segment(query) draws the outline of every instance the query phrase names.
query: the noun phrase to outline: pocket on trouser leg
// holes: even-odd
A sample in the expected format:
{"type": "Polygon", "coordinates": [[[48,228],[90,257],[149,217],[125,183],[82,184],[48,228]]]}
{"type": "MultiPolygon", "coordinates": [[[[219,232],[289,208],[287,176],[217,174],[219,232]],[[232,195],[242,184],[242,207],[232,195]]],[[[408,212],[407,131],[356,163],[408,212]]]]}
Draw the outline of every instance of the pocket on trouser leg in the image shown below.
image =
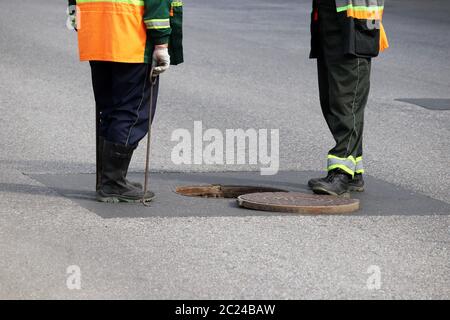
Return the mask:
{"type": "Polygon", "coordinates": [[[183,45],[183,1],[172,1],[171,6],[170,16],[171,34],[169,42],[169,53],[171,57],[171,64],[176,65],[180,64],[184,62],[183,45]]]}
{"type": "Polygon", "coordinates": [[[355,33],[354,37],[355,45],[355,51],[356,55],[360,56],[371,57],[375,57],[379,55],[380,47],[380,30],[375,20],[353,19],[355,27],[355,33]]]}

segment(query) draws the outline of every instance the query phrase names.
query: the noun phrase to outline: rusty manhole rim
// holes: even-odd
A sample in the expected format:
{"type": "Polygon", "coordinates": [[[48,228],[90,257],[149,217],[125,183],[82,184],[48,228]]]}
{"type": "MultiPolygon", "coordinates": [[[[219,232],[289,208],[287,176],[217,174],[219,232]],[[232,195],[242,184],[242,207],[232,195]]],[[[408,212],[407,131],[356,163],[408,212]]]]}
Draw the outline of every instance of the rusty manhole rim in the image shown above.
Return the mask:
{"type": "Polygon", "coordinates": [[[214,199],[238,199],[238,197],[243,195],[257,193],[270,193],[278,192],[289,193],[288,190],[272,187],[261,185],[256,186],[248,185],[217,184],[206,184],[202,185],[189,185],[177,186],[173,191],[177,194],[181,196],[189,197],[193,198],[214,199]]]}
{"type": "Polygon", "coordinates": [[[276,193],[257,194],[259,193],[249,194],[245,194],[237,198],[238,205],[243,208],[247,209],[274,212],[287,213],[307,214],[310,215],[327,215],[348,214],[353,213],[361,209],[359,200],[345,197],[341,197],[322,195],[309,194],[300,192],[294,192],[286,193],[274,192],[276,193]],[[308,203],[308,200],[319,201],[315,203],[313,202],[308,203]],[[279,198],[279,196],[287,196],[285,199],[279,198]],[[270,198],[264,201],[264,196],[270,198]],[[297,199],[297,203],[292,201],[297,199]],[[319,203],[324,200],[323,204],[319,203]],[[272,200],[269,196],[273,196],[272,200]],[[261,196],[261,200],[257,198],[261,196]],[[286,200],[284,204],[282,200],[286,200]]]}

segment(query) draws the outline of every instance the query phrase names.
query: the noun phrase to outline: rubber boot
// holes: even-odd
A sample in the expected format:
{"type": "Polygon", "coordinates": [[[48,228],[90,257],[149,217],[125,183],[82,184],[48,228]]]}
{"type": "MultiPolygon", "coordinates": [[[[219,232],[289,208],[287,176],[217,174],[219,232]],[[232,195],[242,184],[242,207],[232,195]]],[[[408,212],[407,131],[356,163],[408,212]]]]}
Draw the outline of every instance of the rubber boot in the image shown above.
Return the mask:
{"type": "MultiPolygon", "coordinates": [[[[139,189],[127,182],[126,175],[135,147],[117,144],[104,140],[103,145],[102,157],[101,184],[99,189],[97,192],[97,200],[101,202],[115,203],[122,202],[134,203],[139,202],[144,198],[142,189],[139,189]]],[[[154,194],[152,192],[148,192],[145,197],[145,201],[148,202],[154,198],[154,194]]]]}
{"type": "Polygon", "coordinates": [[[125,179],[127,183],[131,185],[140,190],[144,189],[143,188],[142,184],[138,182],[134,182],[127,179],[126,177],[128,173],[128,170],[135,148],[131,151],[131,156],[127,165],[127,169],[125,173],[125,179]]]}
{"type": "MultiPolygon", "coordinates": [[[[100,160],[98,157],[97,160],[98,162],[96,166],[97,170],[96,175],[97,176],[96,183],[96,190],[97,192],[100,188],[101,184],[101,180],[102,164],[101,157],[103,149],[104,141],[105,141],[104,137],[99,136],[98,140],[97,149],[97,154],[101,155],[100,156],[100,160]]],[[[143,188],[142,184],[135,182],[126,179],[127,183],[131,185],[140,190],[144,189],[143,188]]],[[[126,171],[125,178],[127,174],[127,172],[126,171]]],[[[130,160],[131,162],[131,157],[130,160]]]]}

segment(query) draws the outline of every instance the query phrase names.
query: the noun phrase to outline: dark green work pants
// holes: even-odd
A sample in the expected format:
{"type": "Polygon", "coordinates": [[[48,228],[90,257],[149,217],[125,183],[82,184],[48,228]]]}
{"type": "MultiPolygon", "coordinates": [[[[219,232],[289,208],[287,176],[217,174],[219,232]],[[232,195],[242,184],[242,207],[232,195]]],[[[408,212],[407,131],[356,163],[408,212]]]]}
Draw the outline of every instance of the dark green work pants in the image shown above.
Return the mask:
{"type": "Polygon", "coordinates": [[[362,159],[363,151],[363,140],[364,114],[370,89],[371,59],[343,54],[342,47],[344,34],[340,22],[340,14],[336,12],[335,2],[328,0],[319,1],[318,11],[319,27],[319,56],[317,60],[320,98],[321,107],[328,126],[336,142],[335,146],[328,153],[328,170],[339,168],[352,175],[364,172],[362,159]]]}

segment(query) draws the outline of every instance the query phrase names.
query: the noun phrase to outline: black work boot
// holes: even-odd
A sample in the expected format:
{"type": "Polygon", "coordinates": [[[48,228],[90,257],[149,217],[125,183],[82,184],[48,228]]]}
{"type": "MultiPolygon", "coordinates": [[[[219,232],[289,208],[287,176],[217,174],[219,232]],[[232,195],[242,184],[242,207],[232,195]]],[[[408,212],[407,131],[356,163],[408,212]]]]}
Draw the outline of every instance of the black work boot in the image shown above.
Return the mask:
{"type": "MultiPolygon", "coordinates": [[[[117,203],[120,202],[139,202],[144,198],[142,189],[138,189],[134,186],[128,183],[125,178],[131,159],[135,147],[116,144],[105,140],[103,144],[102,160],[101,183],[99,190],[97,192],[97,200],[101,202],[117,203]]],[[[150,201],[154,198],[154,194],[152,192],[148,192],[145,197],[146,202],[150,201]]]]}
{"type": "Polygon", "coordinates": [[[128,169],[131,161],[132,156],[134,152],[135,148],[131,151],[131,155],[130,157],[127,165],[127,169],[125,173],[125,179],[127,183],[131,185],[140,190],[144,189],[143,188],[142,184],[141,184],[138,182],[134,182],[127,179],[126,177],[128,173],[128,169]]]}
{"type": "MultiPolygon", "coordinates": [[[[349,183],[349,191],[354,192],[364,192],[364,182],[363,175],[361,174],[355,174],[353,179],[350,178],[349,183]]],[[[309,180],[308,183],[309,188],[311,189],[320,182],[325,182],[330,178],[328,177],[332,171],[330,171],[326,177],[320,178],[314,178],[309,180]]]]}
{"type": "Polygon", "coordinates": [[[329,180],[333,174],[334,170],[330,171],[328,171],[327,176],[320,178],[314,178],[309,180],[308,183],[308,187],[311,189],[320,182],[325,182],[329,181],[329,180]]]}
{"type": "Polygon", "coordinates": [[[318,182],[323,181],[321,182],[326,182],[331,172],[330,170],[327,175],[328,176],[326,176],[322,178],[313,178],[308,181],[308,186],[311,190],[318,182]]]}
{"type": "Polygon", "coordinates": [[[349,182],[349,191],[356,192],[364,192],[364,182],[363,175],[361,174],[355,174],[353,180],[352,178],[349,182]]]}
{"type": "Polygon", "coordinates": [[[340,169],[330,170],[326,178],[318,179],[312,187],[313,192],[317,194],[332,195],[337,196],[345,194],[349,192],[349,181],[352,177],[340,169]]]}
{"type": "MultiPolygon", "coordinates": [[[[98,142],[97,148],[97,153],[100,154],[100,159],[97,159],[97,164],[96,169],[97,170],[96,177],[97,175],[96,184],[96,191],[99,191],[101,186],[101,182],[102,164],[101,157],[103,149],[103,147],[105,139],[104,137],[100,136],[98,142]]],[[[143,188],[143,187],[140,183],[131,181],[127,179],[126,178],[126,182],[131,185],[140,190],[144,189],[143,188]]],[[[126,176],[128,172],[126,172],[125,174],[125,178],[126,176]]],[[[129,166],[129,162],[127,166],[128,168],[129,166]]],[[[130,160],[131,162],[131,158],[130,156],[130,160]]],[[[134,151],[133,149],[132,154],[134,151]]]]}

